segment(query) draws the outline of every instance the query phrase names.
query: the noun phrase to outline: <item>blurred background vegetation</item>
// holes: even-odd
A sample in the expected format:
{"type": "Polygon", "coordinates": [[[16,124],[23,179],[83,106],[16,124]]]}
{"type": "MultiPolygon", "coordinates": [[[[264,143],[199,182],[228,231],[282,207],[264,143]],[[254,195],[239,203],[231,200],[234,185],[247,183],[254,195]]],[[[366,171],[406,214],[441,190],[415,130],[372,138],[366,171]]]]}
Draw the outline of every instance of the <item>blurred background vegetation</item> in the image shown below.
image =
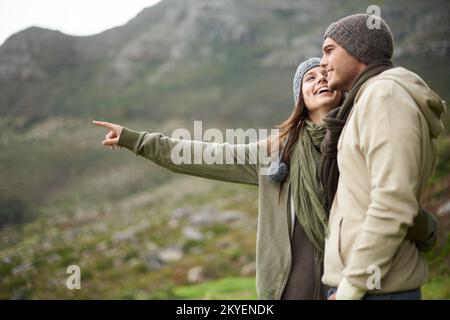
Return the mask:
{"type": "MultiPolygon", "coordinates": [[[[346,15],[365,11],[369,4],[379,4],[382,15],[390,24],[396,38],[395,63],[415,71],[446,101],[450,98],[449,1],[387,1],[189,0],[164,0],[155,6],[144,10],[127,24],[90,37],[73,37],[54,31],[33,27],[11,36],[0,49],[0,299],[7,299],[95,299],[254,299],[257,188],[172,174],[124,150],[113,152],[101,146],[104,131],[90,125],[93,119],[115,122],[137,130],[154,131],[170,135],[174,128],[193,130],[193,120],[203,120],[203,128],[270,128],[287,118],[293,108],[291,82],[297,64],[309,56],[320,56],[322,34],[329,23],[346,15]],[[81,267],[81,290],[66,290],[66,268],[73,263],[81,267]]],[[[435,213],[440,222],[440,239],[437,248],[427,256],[430,266],[430,276],[423,290],[426,299],[450,299],[450,123],[448,113],[445,117],[445,131],[438,141],[440,149],[436,171],[424,198],[424,206],[435,213]]]]}

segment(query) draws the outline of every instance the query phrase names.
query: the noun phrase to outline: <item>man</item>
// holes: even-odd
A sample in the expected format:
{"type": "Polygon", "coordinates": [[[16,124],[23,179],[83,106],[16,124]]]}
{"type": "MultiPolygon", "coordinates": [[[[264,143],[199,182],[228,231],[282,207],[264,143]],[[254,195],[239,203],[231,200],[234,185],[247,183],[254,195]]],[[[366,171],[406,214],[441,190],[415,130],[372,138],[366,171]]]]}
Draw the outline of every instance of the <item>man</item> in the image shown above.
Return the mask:
{"type": "Polygon", "coordinates": [[[427,276],[427,264],[414,242],[405,237],[419,211],[420,198],[434,168],[436,157],[436,140],[443,127],[441,119],[445,111],[445,102],[427,86],[419,76],[403,68],[392,66],[393,37],[389,27],[383,19],[365,14],[357,14],[342,19],[330,25],[324,35],[322,66],[326,69],[329,89],[347,91],[348,95],[342,107],[331,113],[326,121],[330,128],[323,146],[326,156],[333,158],[337,150],[337,167],[326,160],[322,164],[322,174],[328,190],[328,198],[331,205],[329,221],[329,233],[325,246],[324,274],[322,280],[327,285],[337,289],[330,299],[421,299],[420,288],[427,276]],[[379,28],[368,28],[368,19],[377,19],[379,28]]]}

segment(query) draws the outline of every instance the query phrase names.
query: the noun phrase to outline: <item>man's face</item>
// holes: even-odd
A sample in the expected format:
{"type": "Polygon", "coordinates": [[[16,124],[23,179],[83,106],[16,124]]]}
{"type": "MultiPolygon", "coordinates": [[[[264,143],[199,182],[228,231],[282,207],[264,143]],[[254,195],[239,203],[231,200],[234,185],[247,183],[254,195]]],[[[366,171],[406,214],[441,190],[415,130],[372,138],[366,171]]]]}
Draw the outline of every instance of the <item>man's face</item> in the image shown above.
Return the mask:
{"type": "Polygon", "coordinates": [[[323,55],[321,63],[321,67],[325,68],[327,75],[328,85],[331,90],[349,91],[355,79],[367,66],[348,53],[348,52],[332,39],[327,37],[322,47],[323,55]]]}

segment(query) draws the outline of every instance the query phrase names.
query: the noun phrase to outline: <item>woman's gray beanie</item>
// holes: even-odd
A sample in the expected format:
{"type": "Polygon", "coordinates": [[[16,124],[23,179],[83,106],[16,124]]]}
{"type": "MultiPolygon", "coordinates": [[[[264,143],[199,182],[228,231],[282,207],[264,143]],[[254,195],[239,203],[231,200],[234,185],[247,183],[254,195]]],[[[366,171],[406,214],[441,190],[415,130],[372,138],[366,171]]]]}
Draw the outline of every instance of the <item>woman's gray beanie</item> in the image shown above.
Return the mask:
{"type": "Polygon", "coordinates": [[[311,69],[320,65],[321,59],[316,57],[313,57],[303,62],[298,66],[294,76],[293,83],[293,87],[295,106],[296,106],[301,93],[302,81],[305,74],[311,69]]]}
{"type": "Polygon", "coordinates": [[[345,49],[349,53],[360,61],[367,65],[375,63],[388,61],[392,58],[394,42],[392,33],[389,26],[382,18],[375,15],[365,14],[355,14],[343,18],[331,24],[324,33],[324,40],[328,37],[332,39],[345,49]]]}

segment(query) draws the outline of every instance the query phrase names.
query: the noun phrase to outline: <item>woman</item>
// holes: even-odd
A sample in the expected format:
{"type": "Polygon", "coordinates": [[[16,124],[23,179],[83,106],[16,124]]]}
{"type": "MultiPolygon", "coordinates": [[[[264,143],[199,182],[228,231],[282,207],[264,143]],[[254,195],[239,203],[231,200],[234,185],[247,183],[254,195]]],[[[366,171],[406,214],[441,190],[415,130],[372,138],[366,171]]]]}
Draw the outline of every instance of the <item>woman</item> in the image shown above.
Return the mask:
{"type": "Polygon", "coordinates": [[[196,141],[195,146],[201,146],[200,153],[207,148],[214,149],[215,156],[223,156],[229,152],[234,156],[243,152],[246,158],[245,164],[175,164],[171,157],[171,153],[175,146],[182,145],[194,150],[194,141],[173,139],[158,133],[137,132],[112,123],[93,121],[97,125],[102,126],[110,130],[103,142],[105,146],[119,146],[124,147],[176,173],[181,173],[224,181],[249,184],[259,186],[259,198],[256,258],[257,266],[257,291],[260,299],[323,299],[326,295],[326,290],[321,283],[323,256],[327,218],[325,198],[319,179],[320,145],[327,129],[321,121],[329,111],[340,105],[344,98],[341,92],[332,92],[328,90],[325,70],[320,68],[320,58],[312,58],[305,61],[298,66],[293,82],[295,107],[289,118],[279,126],[280,131],[279,135],[271,137],[265,141],[247,144],[216,144],[196,141]],[[271,154],[275,153],[280,155],[281,162],[271,163],[272,175],[260,174],[260,163],[250,164],[251,150],[261,143],[266,143],[271,154]],[[280,150],[273,145],[283,146],[280,150]]]}

